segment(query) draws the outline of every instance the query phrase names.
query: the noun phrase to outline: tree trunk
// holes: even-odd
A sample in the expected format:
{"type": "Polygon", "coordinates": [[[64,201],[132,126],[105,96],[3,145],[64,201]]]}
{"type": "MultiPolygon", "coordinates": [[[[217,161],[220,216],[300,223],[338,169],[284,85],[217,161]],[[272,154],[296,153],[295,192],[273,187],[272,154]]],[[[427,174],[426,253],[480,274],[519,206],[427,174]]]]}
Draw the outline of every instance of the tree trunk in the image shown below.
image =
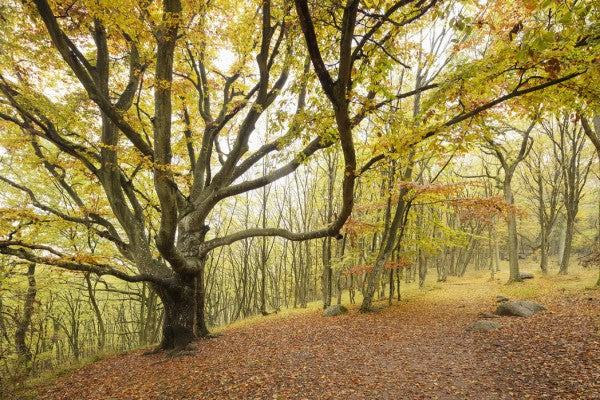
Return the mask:
{"type": "Polygon", "coordinates": [[[566,229],[565,216],[561,217],[560,229],[558,249],[558,256],[559,264],[563,258],[564,252],[564,248],[567,234],[566,233],[566,229]]]}
{"type": "Polygon", "coordinates": [[[186,277],[184,282],[181,282],[180,286],[176,288],[163,288],[154,286],[157,293],[161,299],[164,309],[164,317],[161,344],[159,346],[160,349],[178,349],[186,347],[192,341],[199,338],[207,337],[209,333],[205,323],[204,312],[204,287],[203,270],[194,277],[186,277]]]}
{"type": "Polygon", "coordinates": [[[543,274],[547,274],[548,253],[548,236],[547,238],[548,230],[546,224],[545,213],[546,205],[545,207],[544,194],[545,194],[541,168],[538,168],[537,175],[537,181],[539,202],[538,207],[538,218],[540,226],[541,246],[540,264],[540,268],[543,274]]]}
{"type": "Polygon", "coordinates": [[[88,294],[89,299],[95,314],[98,325],[98,336],[97,347],[100,352],[104,349],[106,337],[106,331],[105,326],[100,309],[97,302],[94,291],[94,288],[91,282],[90,275],[89,273],[85,274],[85,278],[88,294]]]}
{"type": "MultiPolygon", "coordinates": [[[[518,262],[518,255],[517,226],[515,213],[511,210],[508,214],[508,219],[507,223],[508,227],[508,244],[509,266],[509,282],[521,281],[518,262]]],[[[514,204],[514,200],[511,187],[511,176],[505,175],[504,190],[505,201],[510,204],[514,204]]],[[[508,172],[504,171],[507,175],[508,172]]]]}
{"type": "Polygon", "coordinates": [[[510,212],[508,218],[508,241],[509,263],[509,270],[510,272],[509,281],[521,281],[520,277],[518,261],[517,229],[516,224],[516,218],[514,212],[510,212]]]}
{"type": "Polygon", "coordinates": [[[568,212],[567,215],[565,227],[565,233],[563,249],[562,257],[561,257],[559,273],[560,275],[564,275],[568,274],[568,270],[570,259],[572,247],[572,241],[574,230],[574,216],[568,212]]]}
{"type": "Polygon", "coordinates": [[[543,274],[547,274],[548,272],[548,250],[549,252],[548,243],[548,239],[544,228],[542,228],[541,235],[541,245],[540,264],[540,268],[543,274]]]}
{"type": "Polygon", "coordinates": [[[418,266],[419,284],[419,288],[422,289],[424,288],[425,280],[427,273],[427,258],[426,256],[421,249],[419,249],[418,254],[418,266]]]}
{"type": "Polygon", "coordinates": [[[489,263],[490,279],[494,280],[495,276],[494,255],[494,246],[493,242],[492,233],[493,227],[490,225],[488,228],[488,243],[489,259],[489,263]]]}
{"type": "Polygon", "coordinates": [[[26,333],[29,328],[34,309],[34,305],[36,293],[35,268],[36,264],[29,264],[27,273],[28,283],[28,289],[23,302],[23,314],[16,321],[16,328],[14,336],[15,340],[15,345],[19,363],[27,369],[32,357],[30,349],[26,343],[26,333]]]}
{"type": "Polygon", "coordinates": [[[172,349],[183,348],[196,338],[194,325],[195,319],[195,303],[191,295],[190,289],[188,288],[189,295],[184,295],[164,292],[160,295],[164,309],[163,331],[160,346],[161,349],[172,349]]]}
{"type": "Polygon", "coordinates": [[[322,285],[322,294],[323,308],[325,309],[331,305],[332,289],[332,279],[331,256],[331,237],[328,237],[323,240],[322,257],[323,266],[322,285]]]}
{"type": "MultiPolygon", "coordinates": [[[[401,239],[405,223],[407,207],[411,206],[403,200],[408,190],[403,187],[400,191],[392,221],[389,223],[391,215],[391,199],[388,199],[386,214],[386,225],[387,233],[384,229],[384,236],[381,241],[380,247],[373,269],[367,276],[367,284],[360,310],[362,312],[367,312],[371,310],[375,291],[385,264],[389,258],[397,243],[398,237],[401,239]]],[[[412,167],[409,167],[404,174],[404,180],[410,179],[412,172],[412,167]]]]}
{"type": "MultiPolygon", "coordinates": [[[[267,258],[267,238],[263,236],[261,241],[260,258],[260,269],[261,273],[260,290],[260,310],[261,314],[265,316],[269,314],[267,313],[266,298],[266,280],[267,258]]],[[[267,187],[265,186],[262,191],[262,228],[265,229],[267,225],[266,223],[267,211],[267,200],[268,196],[267,187]]],[[[263,165],[263,173],[266,174],[266,161],[263,165]]]]}
{"type": "Polygon", "coordinates": [[[401,277],[402,279],[401,272],[401,268],[397,268],[396,271],[396,290],[397,300],[400,301],[401,301],[401,277]]]}

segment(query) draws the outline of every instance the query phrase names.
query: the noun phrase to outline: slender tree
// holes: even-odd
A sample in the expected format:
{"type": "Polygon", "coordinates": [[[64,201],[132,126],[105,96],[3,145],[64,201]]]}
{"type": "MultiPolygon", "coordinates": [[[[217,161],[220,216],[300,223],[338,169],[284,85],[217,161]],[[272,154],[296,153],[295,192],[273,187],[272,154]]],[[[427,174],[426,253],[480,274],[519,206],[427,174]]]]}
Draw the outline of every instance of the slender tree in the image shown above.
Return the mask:
{"type": "Polygon", "coordinates": [[[544,130],[553,142],[554,157],[560,161],[562,178],[562,196],[565,213],[565,233],[562,253],[560,263],[559,274],[567,274],[572,250],[572,243],[575,226],[575,220],[579,210],[579,204],[583,194],[583,190],[593,161],[593,157],[588,158],[584,151],[585,135],[582,125],[571,122],[568,115],[564,115],[549,123],[544,124],[544,130]]]}
{"type": "MultiPolygon", "coordinates": [[[[533,121],[525,130],[513,129],[508,129],[521,135],[518,153],[512,156],[508,150],[492,138],[486,138],[488,144],[492,154],[496,157],[500,165],[503,174],[501,178],[497,175],[494,177],[502,183],[504,199],[508,204],[514,205],[514,195],[512,187],[513,178],[517,167],[527,156],[531,149],[533,144],[533,140],[530,135],[537,121],[533,121]]],[[[509,269],[510,273],[509,277],[509,281],[521,281],[518,262],[518,244],[516,214],[512,209],[508,214],[507,222],[508,230],[508,245],[509,269]]]]}

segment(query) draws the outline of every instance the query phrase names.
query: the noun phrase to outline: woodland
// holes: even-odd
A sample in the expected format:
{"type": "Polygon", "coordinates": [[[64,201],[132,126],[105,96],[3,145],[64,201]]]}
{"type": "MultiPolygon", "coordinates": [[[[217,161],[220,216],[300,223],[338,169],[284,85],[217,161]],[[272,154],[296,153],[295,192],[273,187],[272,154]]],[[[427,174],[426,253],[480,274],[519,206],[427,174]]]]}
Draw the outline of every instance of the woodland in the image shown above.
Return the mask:
{"type": "Polygon", "coordinates": [[[600,399],[600,305],[600,4],[599,0],[6,0],[0,2],[0,398],[157,398],[293,398],[600,399]],[[466,335],[465,328],[481,312],[493,310],[497,295],[542,301],[550,311],[524,319],[501,318],[501,330],[466,335]],[[322,317],[322,310],[344,304],[351,312],[334,318],[322,317]],[[55,375],[107,358],[61,378],[55,375]],[[543,373],[531,376],[523,364],[543,373]]]}

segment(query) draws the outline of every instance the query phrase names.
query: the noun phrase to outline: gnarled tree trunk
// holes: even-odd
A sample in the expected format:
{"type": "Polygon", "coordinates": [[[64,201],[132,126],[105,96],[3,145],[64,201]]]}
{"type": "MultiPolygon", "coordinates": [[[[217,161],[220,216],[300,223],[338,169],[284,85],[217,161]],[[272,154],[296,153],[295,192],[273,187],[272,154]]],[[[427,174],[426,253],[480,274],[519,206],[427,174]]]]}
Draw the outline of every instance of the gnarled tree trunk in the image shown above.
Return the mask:
{"type": "Polygon", "coordinates": [[[162,337],[159,348],[163,349],[176,349],[185,347],[191,342],[197,339],[206,337],[210,334],[205,324],[204,311],[204,289],[203,270],[195,276],[184,276],[178,286],[169,288],[158,287],[154,284],[154,288],[162,301],[164,309],[164,316],[162,337]]]}

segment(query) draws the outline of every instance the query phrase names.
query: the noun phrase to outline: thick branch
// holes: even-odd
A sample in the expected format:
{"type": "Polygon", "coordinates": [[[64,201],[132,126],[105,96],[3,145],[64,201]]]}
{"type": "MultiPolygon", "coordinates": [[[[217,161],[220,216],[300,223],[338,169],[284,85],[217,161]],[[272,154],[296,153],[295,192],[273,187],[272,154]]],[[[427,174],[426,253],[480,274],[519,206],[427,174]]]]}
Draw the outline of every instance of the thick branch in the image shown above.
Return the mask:
{"type": "Polygon", "coordinates": [[[134,129],[124,120],[120,110],[113,106],[108,98],[102,94],[100,90],[95,84],[94,79],[90,73],[90,67],[86,65],[85,59],[70,41],[67,36],[61,29],[49,5],[46,0],[34,0],[37,10],[47,29],[54,45],[58,50],[64,60],[69,66],[85,89],[89,96],[111,120],[128,138],[136,148],[146,156],[153,158],[153,153],[151,148],[144,140],[138,132],[134,129]]]}
{"type": "Polygon", "coordinates": [[[301,27],[304,35],[308,51],[314,68],[318,78],[325,93],[329,99],[335,106],[337,102],[334,95],[334,87],[335,85],[326,67],[321,54],[316,36],[315,30],[310,13],[307,0],[294,0],[301,27]]]}
{"type": "Polygon", "coordinates": [[[171,117],[172,109],[171,88],[173,73],[174,52],[181,13],[181,4],[179,0],[164,0],[163,9],[162,25],[158,34],[158,42],[156,60],[156,80],[154,98],[155,103],[154,142],[155,163],[154,170],[154,184],[161,208],[160,225],[156,239],[156,245],[161,254],[169,263],[176,272],[187,272],[187,264],[185,259],[175,246],[175,238],[178,218],[177,199],[177,189],[170,166],[172,157],[171,140],[171,117]]]}
{"type": "Polygon", "coordinates": [[[117,269],[113,266],[102,264],[92,264],[75,261],[75,256],[72,261],[67,257],[56,251],[46,246],[34,245],[27,244],[19,241],[0,241],[0,254],[8,255],[32,262],[53,266],[72,271],[87,272],[93,273],[99,276],[108,275],[115,277],[128,282],[151,282],[172,287],[173,283],[170,280],[146,274],[130,275],[117,269]],[[49,252],[57,255],[59,257],[50,257],[38,255],[28,250],[40,250],[49,252]]]}

